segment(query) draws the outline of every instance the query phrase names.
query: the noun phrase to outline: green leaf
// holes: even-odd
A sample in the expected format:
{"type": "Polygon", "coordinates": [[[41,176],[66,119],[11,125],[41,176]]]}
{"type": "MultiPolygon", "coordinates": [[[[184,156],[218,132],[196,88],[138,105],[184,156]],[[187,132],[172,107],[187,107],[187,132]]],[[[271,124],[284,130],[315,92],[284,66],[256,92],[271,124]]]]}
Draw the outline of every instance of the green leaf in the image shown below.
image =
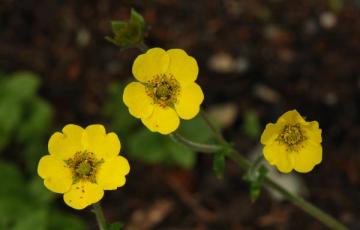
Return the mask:
{"type": "Polygon", "coordinates": [[[113,222],[115,223],[108,224],[108,225],[107,229],[110,230],[122,230],[124,228],[124,224],[120,222],[113,222]]]}
{"type": "Polygon", "coordinates": [[[225,157],[223,153],[221,152],[216,152],[215,154],[214,152],[213,165],[213,170],[215,174],[218,178],[223,178],[224,174],[225,166],[225,157]]]}
{"type": "Polygon", "coordinates": [[[130,136],[128,143],[129,149],[129,155],[136,158],[148,163],[155,164],[162,164],[171,166],[175,165],[186,169],[190,169],[194,166],[196,158],[196,154],[187,148],[176,143],[171,141],[168,137],[157,133],[153,133],[149,131],[145,128],[141,128],[138,132],[130,136]]]}
{"type": "Polygon", "coordinates": [[[62,230],[66,229],[77,230],[83,230],[88,229],[85,223],[79,217],[54,210],[50,213],[49,218],[48,225],[48,229],[55,230],[62,230]]]}
{"type": "Polygon", "coordinates": [[[10,139],[12,134],[16,127],[20,122],[22,114],[22,107],[17,103],[9,97],[4,97],[6,98],[0,98],[0,152],[8,143],[9,139],[10,139]]]}
{"type": "Polygon", "coordinates": [[[26,195],[26,192],[23,187],[24,185],[24,181],[21,174],[15,165],[1,161],[0,162],[0,176],[1,180],[0,193],[0,197],[15,196],[22,196],[26,195]]]}
{"type": "Polygon", "coordinates": [[[244,117],[243,130],[245,134],[254,139],[257,139],[260,135],[261,130],[259,121],[258,117],[256,113],[251,111],[249,111],[245,113],[244,117]]]}
{"type": "Polygon", "coordinates": [[[40,79],[34,74],[33,73],[24,71],[25,72],[18,72],[13,74],[11,78],[7,79],[4,86],[4,93],[17,100],[21,101],[26,100],[31,97],[35,95],[37,90],[38,90],[40,83],[40,79]]]}
{"type": "Polygon", "coordinates": [[[130,115],[128,109],[123,102],[122,97],[123,90],[124,92],[125,85],[121,83],[114,83],[110,85],[108,90],[108,94],[106,102],[104,105],[102,112],[105,118],[108,120],[110,128],[120,134],[126,136],[131,133],[136,125],[141,123],[136,119],[130,115]]]}
{"type": "Polygon", "coordinates": [[[17,135],[17,139],[21,142],[29,142],[38,141],[44,138],[48,133],[51,127],[52,113],[52,109],[50,105],[46,102],[40,98],[34,97],[30,103],[29,101],[28,110],[26,113],[27,116],[23,118],[23,122],[19,128],[17,135]]]}
{"type": "Polygon", "coordinates": [[[161,135],[156,133],[152,133],[146,129],[142,127],[138,132],[134,134],[130,137],[128,145],[129,149],[129,155],[148,163],[159,164],[164,163],[169,153],[167,148],[164,148],[163,145],[164,141],[161,135]]]}
{"type": "Polygon", "coordinates": [[[27,186],[28,191],[32,201],[38,206],[48,207],[48,204],[54,200],[55,198],[55,194],[46,189],[46,188],[43,183],[43,179],[42,179],[36,175],[29,181],[29,183],[27,186]]]}
{"type": "Polygon", "coordinates": [[[30,212],[27,212],[26,215],[20,216],[22,217],[17,220],[15,227],[14,226],[13,230],[28,230],[30,226],[30,228],[36,230],[46,230],[47,216],[47,210],[45,209],[35,209],[30,212]]]}
{"type": "Polygon", "coordinates": [[[190,169],[194,166],[196,159],[196,153],[192,151],[188,148],[179,144],[175,143],[174,142],[170,140],[166,140],[167,144],[166,146],[169,150],[169,157],[171,157],[172,161],[174,164],[186,169],[190,169]]]}
{"type": "Polygon", "coordinates": [[[198,115],[196,117],[190,120],[182,120],[179,128],[177,132],[179,132],[182,136],[186,137],[186,138],[196,142],[205,142],[209,141],[212,136],[211,130],[209,128],[206,123],[201,117],[202,116],[198,115]]]}

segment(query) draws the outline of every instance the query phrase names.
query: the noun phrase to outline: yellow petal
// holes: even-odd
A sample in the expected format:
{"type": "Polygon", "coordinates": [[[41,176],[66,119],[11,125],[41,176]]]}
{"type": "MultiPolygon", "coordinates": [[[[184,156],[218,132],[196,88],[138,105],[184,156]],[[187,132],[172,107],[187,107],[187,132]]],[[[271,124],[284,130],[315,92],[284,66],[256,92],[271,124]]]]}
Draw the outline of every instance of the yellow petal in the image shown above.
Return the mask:
{"type": "Polygon", "coordinates": [[[270,145],[266,145],[263,149],[264,158],[268,161],[270,165],[275,165],[280,172],[284,173],[288,173],[292,171],[293,167],[289,157],[289,154],[283,146],[277,144],[274,144],[270,145]]]}
{"type": "Polygon", "coordinates": [[[314,167],[315,165],[319,164],[322,160],[322,148],[320,144],[312,144],[312,143],[308,141],[304,143],[304,148],[302,149],[298,152],[293,152],[292,155],[293,155],[294,169],[299,172],[304,173],[310,172],[314,167]]]}
{"type": "Polygon", "coordinates": [[[113,190],[124,185],[126,181],[125,176],[126,175],[128,174],[130,170],[130,166],[128,162],[124,157],[120,156],[115,156],[117,157],[107,159],[100,167],[98,173],[97,171],[97,176],[96,180],[99,185],[105,190],[113,190]]]}
{"type": "Polygon", "coordinates": [[[160,106],[155,106],[152,115],[146,118],[141,119],[143,123],[147,128],[153,132],[158,132],[165,135],[170,133],[174,131],[178,128],[180,122],[177,114],[174,109],[167,107],[164,108],[160,106]]]}
{"type": "Polygon", "coordinates": [[[83,151],[85,147],[83,142],[83,138],[84,130],[82,127],[76,125],[70,124],[65,126],[63,129],[63,133],[57,132],[52,135],[49,141],[48,145],[48,149],[50,154],[55,156],[60,159],[68,159],[73,156],[76,152],[83,151]]]}
{"type": "Polygon", "coordinates": [[[181,118],[186,119],[190,119],[196,116],[198,113],[200,109],[200,105],[203,101],[204,97],[203,93],[199,85],[195,83],[189,83],[191,84],[185,86],[181,88],[180,94],[178,97],[177,102],[175,106],[176,111],[181,118]]]}
{"type": "Polygon", "coordinates": [[[41,158],[38,165],[38,173],[40,177],[44,179],[44,185],[51,191],[58,193],[64,193],[69,190],[72,183],[72,175],[70,169],[67,167],[65,162],[51,155],[46,155],[41,158]]]}
{"type": "Polygon", "coordinates": [[[313,121],[311,122],[307,122],[305,126],[304,124],[305,135],[309,141],[313,142],[314,143],[321,143],[322,141],[322,137],[321,135],[322,131],[319,127],[319,125],[317,121],[313,121]]]}
{"type": "Polygon", "coordinates": [[[270,123],[266,125],[265,129],[262,133],[260,142],[265,145],[268,144],[272,144],[274,141],[278,136],[281,132],[283,126],[279,124],[276,124],[270,123]]]}
{"type": "Polygon", "coordinates": [[[156,75],[163,73],[165,73],[168,68],[169,64],[169,57],[168,55],[163,49],[159,48],[153,48],[151,49],[150,49],[144,54],[139,55],[135,60],[133,64],[132,71],[135,78],[141,82],[146,82],[150,79],[151,79],[156,75]]]}
{"type": "Polygon", "coordinates": [[[103,198],[104,192],[102,188],[98,185],[94,183],[86,182],[82,181],[84,182],[79,182],[71,186],[71,189],[66,193],[65,193],[63,197],[66,204],[71,207],[75,209],[83,209],[88,206],[97,202],[103,198]]]}
{"type": "Polygon", "coordinates": [[[87,145],[87,151],[94,153],[99,159],[110,158],[115,156],[119,154],[121,146],[120,141],[118,137],[115,133],[108,133],[107,135],[103,125],[95,124],[94,125],[90,125],[86,127],[85,132],[86,133],[84,137],[85,140],[87,145]]]}
{"type": "Polygon", "coordinates": [[[299,114],[297,110],[290,110],[292,111],[287,111],[287,112],[280,116],[277,122],[278,122],[289,124],[294,124],[298,123],[303,124],[306,122],[303,117],[299,114]]]}
{"type": "Polygon", "coordinates": [[[151,97],[146,94],[145,86],[142,84],[138,82],[131,82],[131,83],[127,85],[124,91],[123,96],[123,100],[126,106],[128,106],[130,114],[135,117],[137,118],[146,117],[150,116],[153,110],[154,106],[151,97]]]}
{"type": "Polygon", "coordinates": [[[180,83],[185,84],[191,83],[194,82],[197,78],[198,73],[199,69],[198,70],[198,65],[195,59],[187,54],[184,50],[178,49],[171,49],[167,51],[167,52],[170,57],[170,62],[168,72],[172,74],[180,83]]]}

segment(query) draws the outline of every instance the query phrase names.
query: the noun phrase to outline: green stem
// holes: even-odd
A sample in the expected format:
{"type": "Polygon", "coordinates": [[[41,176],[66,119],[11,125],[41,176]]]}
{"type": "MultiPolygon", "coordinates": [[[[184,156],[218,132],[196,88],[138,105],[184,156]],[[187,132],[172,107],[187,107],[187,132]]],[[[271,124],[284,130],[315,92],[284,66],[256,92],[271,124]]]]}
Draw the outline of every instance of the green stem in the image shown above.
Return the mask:
{"type": "MultiPolygon", "coordinates": [[[[331,229],[338,230],[347,230],[348,228],[344,225],[331,216],[302,198],[301,197],[291,193],[276,182],[267,176],[266,177],[263,182],[269,187],[275,190],[281,194],[294,204],[300,208],[304,211],[318,220],[331,229]]],[[[218,151],[222,147],[218,145],[208,145],[206,144],[193,142],[178,134],[175,134],[171,136],[173,140],[186,146],[196,151],[201,151],[201,149],[208,150],[207,153],[213,153],[218,151]],[[202,148],[198,148],[199,145],[202,148]]],[[[233,148],[231,150],[226,152],[226,156],[232,160],[240,167],[245,170],[249,170],[252,166],[250,162],[242,155],[233,148]]]]}
{"type": "Polygon", "coordinates": [[[147,44],[144,42],[142,42],[138,44],[137,47],[139,49],[143,52],[145,53],[149,48],[147,44]]]}
{"type": "Polygon", "coordinates": [[[192,141],[185,138],[179,134],[175,132],[169,135],[170,137],[173,141],[182,145],[188,146],[190,148],[195,151],[197,151],[205,153],[212,153],[220,151],[224,147],[217,145],[213,145],[198,143],[192,141]]]}
{"type": "Polygon", "coordinates": [[[200,111],[200,114],[203,119],[207,125],[213,133],[215,137],[219,142],[220,143],[224,144],[227,143],[225,139],[219,130],[214,126],[206,113],[202,108],[200,111]]]}
{"type": "Polygon", "coordinates": [[[93,210],[91,210],[95,213],[97,222],[100,230],[107,230],[106,226],[107,224],[105,219],[104,214],[101,207],[100,203],[96,203],[91,206],[93,206],[93,210]]]}

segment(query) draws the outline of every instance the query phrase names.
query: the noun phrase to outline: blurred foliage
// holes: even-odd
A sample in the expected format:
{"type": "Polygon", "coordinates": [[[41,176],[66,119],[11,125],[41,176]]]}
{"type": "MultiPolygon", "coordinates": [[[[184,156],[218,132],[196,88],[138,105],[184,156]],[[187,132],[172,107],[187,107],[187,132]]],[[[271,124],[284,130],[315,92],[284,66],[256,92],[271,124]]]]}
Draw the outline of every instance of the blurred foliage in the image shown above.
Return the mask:
{"type": "Polygon", "coordinates": [[[131,9],[130,19],[127,22],[123,21],[112,21],[111,23],[112,31],[115,37],[106,37],[107,40],[120,47],[124,48],[137,47],[141,47],[144,43],[145,27],[145,23],[144,19],[141,14],[140,14],[133,9],[131,9]]]}
{"type": "Polygon", "coordinates": [[[35,74],[28,72],[18,72],[11,75],[0,74],[0,177],[2,181],[0,188],[0,229],[15,230],[36,229],[73,229],[78,230],[85,229],[85,225],[79,218],[63,212],[56,210],[53,204],[55,195],[44,187],[42,180],[38,176],[36,170],[38,161],[47,151],[47,142],[52,126],[52,106],[36,94],[40,85],[40,79],[35,74]],[[14,162],[5,159],[13,159],[14,162]],[[20,167],[16,165],[24,166],[26,167],[20,167]],[[26,177],[22,174],[26,173],[26,177]]]}
{"type": "Polygon", "coordinates": [[[267,168],[263,165],[258,166],[257,162],[255,162],[249,170],[244,174],[243,179],[249,183],[250,187],[249,189],[251,200],[254,201],[259,197],[261,191],[262,185],[263,182],[266,177],[266,175],[268,172],[267,168]]]}
{"type": "MultiPolygon", "coordinates": [[[[153,164],[161,164],[169,166],[178,166],[187,169],[191,169],[194,165],[196,161],[196,154],[191,150],[179,144],[175,143],[168,137],[157,133],[153,133],[147,129],[142,125],[140,120],[135,118],[130,115],[126,106],[122,100],[122,95],[125,85],[120,83],[115,83],[110,86],[108,99],[106,104],[104,106],[103,112],[112,130],[117,132],[122,142],[127,144],[125,148],[126,153],[130,156],[145,162],[153,164]]],[[[206,142],[210,141],[211,133],[204,121],[198,116],[191,120],[187,121],[182,120],[179,128],[177,131],[182,135],[194,141],[202,142],[206,142]]]]}
{"type": "Polygon", "coordinates": [[[224,174],[225,166],[225,154],[222,152],[218,152],[214,154],[213,163],[213,170],[215,174],[218,178],[223,178],[224,174]]]}
{"type": "Polygon", "coordinates": [[[339,13],[342,9],[344,5],[344,0],[328,0],[328,4],[330,9],[335,13],[339,13]]]}
{"type": "Polygon", "coordinates": [[[258,139],[258,136],[259,138],[261,132],[261,128],[258,116],[255,112],[251,111],[247,111],[244,115],[244,119],[242,128],[244,133],[248,136],[253,139],[258,139]]]}

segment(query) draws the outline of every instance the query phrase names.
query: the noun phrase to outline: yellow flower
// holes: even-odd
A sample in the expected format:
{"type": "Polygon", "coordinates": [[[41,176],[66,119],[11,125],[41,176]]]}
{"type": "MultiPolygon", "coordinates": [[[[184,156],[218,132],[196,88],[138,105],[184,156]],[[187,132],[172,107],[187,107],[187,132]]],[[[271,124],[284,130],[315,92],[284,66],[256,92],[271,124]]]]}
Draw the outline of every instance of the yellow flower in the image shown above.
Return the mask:
{"type": "Polygon", "coordinates": [[[121,145],[116,133],[110,133],[106,134],[105,128],[101,125],[96,124],[88,126],[84,129],[76,125],[70,124],[65,126],[61,132],[57,132],[52,135],[48,144],[48,148],[50,155],[43,156],[38,165],[38,173],[40,177],[44,179],[44,185],[52,192],[64,194],[63,198],[66,204],[75,209],[82,209],[102,199],[105,190],[114,190],[124,185],[126,180],[125,177],[129,172],[130,168],[128,161],[123,157],[119,155],[121,145]]]}
{"type": "Polygon", "coordinates": [[[139,55],[134,62],[132,69],[133,74],[139,82],[132,82],[126,86],[123,96],[123,100],[129,111],[134,117],[139,118],[146,127],[153,132],[158,132],[162,134],[168,134],[174,131],[178,128],[180,121],[179,117],[183,119],[190,119],[197,115],[204,97],[203,93],[199,85],[195,83],[198,73],[198,66],[196,60],[181,49],[171,49],[166,51],[160,48],[153,48],[148,50],[145,54],[139,55]]]}
{"type": "Polygon", "coordinates": [[[295,171],[303,173],[310,172],[314,167],[322,161],[322,148],[321,144],[322,140],[321,134],[321,130],[317,121],[307,122],[296,110],[292,110],[285,113],[279,118],[275,124],[271,123],[267,125],[261,137],[261,142],[264,146],[263,153],[265,158],[271,165],[275,165],[280,172],[289,173],[294,169],[295,171]]]}

